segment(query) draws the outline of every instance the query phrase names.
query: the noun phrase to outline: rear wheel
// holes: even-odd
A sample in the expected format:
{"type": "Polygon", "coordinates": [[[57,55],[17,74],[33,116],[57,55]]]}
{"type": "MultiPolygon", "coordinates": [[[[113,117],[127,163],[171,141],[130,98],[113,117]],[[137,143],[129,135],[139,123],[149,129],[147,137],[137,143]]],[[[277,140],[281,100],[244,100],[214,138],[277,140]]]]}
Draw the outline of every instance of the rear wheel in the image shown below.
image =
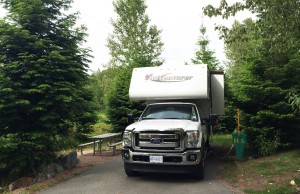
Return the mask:
{"type": "Polygon", "coordinates": [[[208,137],[208,139],[206,141],[205,146],[207,150],[209,149],[210,145],[210,137],[208,137]]]}
{"type": "Polygon", "coordinates": [[[205,142],[205,145],[208,150],[210,145],[211,131],[209,126],[208,126],[206,127],[207,133],[207,138],[205,142]]]}

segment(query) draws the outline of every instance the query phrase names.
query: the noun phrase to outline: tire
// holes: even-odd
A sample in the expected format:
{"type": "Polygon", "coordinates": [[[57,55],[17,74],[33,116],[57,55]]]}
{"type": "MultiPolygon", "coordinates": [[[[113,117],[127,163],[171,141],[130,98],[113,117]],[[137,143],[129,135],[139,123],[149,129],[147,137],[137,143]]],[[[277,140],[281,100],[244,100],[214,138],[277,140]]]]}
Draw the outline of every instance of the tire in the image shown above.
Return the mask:
{"type": "Polygon", "coordinates": [[[205,145],[208,150],[210,146],[210,142],[211,134],[210,127],[207,126],[206,131],[207,129],[207,138],[205,142],[205,145]]]}
{"type": "Polygon", "coordinates": [[[203,146],[202,145],[201,154],[201,159],[198,165],[196,172],[194,174],[194,178],[198,180],[203,180],[205,176],[205,159],[206,155],[205,150],[207,149],[203,146]]]}
{"type": "Polygon", "coordinates": [[[199,164],[198,165],[197,171],[194,173],[194,178],[198,180],[203,180],[205,176],[205,162],[203,158],[202,158],[199,164]]]}
{"type": "Polygon", "coordinates": [[[205,146],[207,150],[209,150],[210,144],[210,143],[209,136],[205,143],[205,146]]]}
{"type": "Polygon", "coordinates": [[[128,177],[134,177],[138,175],[138,172],[131,170],[126,164],[125,162],[124,164],[124,168],[125,172],[128,177]]]}

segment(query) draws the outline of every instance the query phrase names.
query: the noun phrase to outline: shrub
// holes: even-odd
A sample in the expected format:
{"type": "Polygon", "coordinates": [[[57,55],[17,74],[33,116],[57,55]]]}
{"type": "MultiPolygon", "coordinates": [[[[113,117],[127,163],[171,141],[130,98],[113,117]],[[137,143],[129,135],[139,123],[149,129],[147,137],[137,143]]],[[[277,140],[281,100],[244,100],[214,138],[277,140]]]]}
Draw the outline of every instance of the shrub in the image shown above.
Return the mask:
{"type": "Polygon", "coordinates": [[[40,164],[45,163],[51,161],[54,157],[54,150],[56,150],[56,145],[51,137],[44,133],[18,133],[16,134],[7,134],[0,137],[0,177],[2,181],[6,180],[11,180],[17,177],[29,174],[34,172],[40,164]]]}
{"type": "Polygon", "coordinates": [[[247,137],[248,137],[248,141],[252,147],[259,155],[266,156],[274,154],[278,149],[278,148],[281,144],[280,143],[280,135],[278,130],[274,130],[274,128],[270,127],[263,127],[258,129],[256,128],[250,128],[246,129],[247,137]]]}

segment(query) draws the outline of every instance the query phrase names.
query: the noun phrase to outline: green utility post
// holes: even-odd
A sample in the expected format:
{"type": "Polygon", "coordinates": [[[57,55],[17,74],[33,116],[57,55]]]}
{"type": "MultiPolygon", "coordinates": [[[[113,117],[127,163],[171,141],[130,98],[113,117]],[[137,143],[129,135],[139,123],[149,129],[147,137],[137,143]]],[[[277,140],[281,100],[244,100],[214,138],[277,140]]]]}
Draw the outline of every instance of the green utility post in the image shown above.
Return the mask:
{"type": "Polygon", "coordinates": [[[237,109],[238,117],[238,129],[233,132],[232,135],[232,143],[235,144],[236,150],[236,160],[242,160],[244,157],[244,149],[246,142],[246,134],[242,133],[241,134],[240,125],[240,111],[241,110],[237,109]]]}
{"type": "Polygon", "coordinates": [[[235,143],[236,153],[236,160],[242,160],[244,157],[244,149],[246,142],[246,134],[242,133],[239,134],[235,132],[233,133],[232,134],[232,140],[234,145],[235,143]]]}

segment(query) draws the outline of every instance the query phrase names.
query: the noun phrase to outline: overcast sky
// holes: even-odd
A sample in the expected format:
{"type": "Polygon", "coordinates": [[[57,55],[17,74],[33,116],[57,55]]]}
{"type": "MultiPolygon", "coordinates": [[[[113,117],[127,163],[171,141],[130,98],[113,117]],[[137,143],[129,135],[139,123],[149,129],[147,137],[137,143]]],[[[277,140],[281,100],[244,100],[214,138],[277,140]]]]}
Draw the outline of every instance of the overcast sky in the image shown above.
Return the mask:
{"type": "MultiPolygon", "coordinates": [[[[164,44],[164,49],[161,58],[165,60],[165,65],[180,65],[187,61],[189,64],[194,55],[196,48],[196,42],[200,35],[199,29],[203,21],[204,25],[207,29],[207,36],[210,41],[209,48],[216,53],[216,57],[222,62],[226,60],[223,47],[224,47],[223,41],[218,39],[218,32],[214,31],[215,24],[225,24],[229,27],[236,18],[240,21],[250,16],[250,13],[244,12],[233,18],[228,21],[223,21],[219,18],[212,18],[204,17],[202,20],[202,7],[209,3],[213,2],[218,5],[218,0],[211,1],[207,0],[146,0],[147,8],[146,12],[151,20],[151,24],[155,25],[162,30],[161,39],[164,44]]],[[[107,64],[110,58],[106,40],[108,36],[113,30],[109,20],[116,18],[116,15],[112,4],[113,0],[74,0],[73,9],[81,13],[79,23],[87,26],[89,35],[85,46],[91,48],[93,57],[89,70],[94,71],[98,69],[103,70],[103,65],[107,64]]],[[[0,16],[3,16],[3,10],[0,10],[0,16]]]]}

